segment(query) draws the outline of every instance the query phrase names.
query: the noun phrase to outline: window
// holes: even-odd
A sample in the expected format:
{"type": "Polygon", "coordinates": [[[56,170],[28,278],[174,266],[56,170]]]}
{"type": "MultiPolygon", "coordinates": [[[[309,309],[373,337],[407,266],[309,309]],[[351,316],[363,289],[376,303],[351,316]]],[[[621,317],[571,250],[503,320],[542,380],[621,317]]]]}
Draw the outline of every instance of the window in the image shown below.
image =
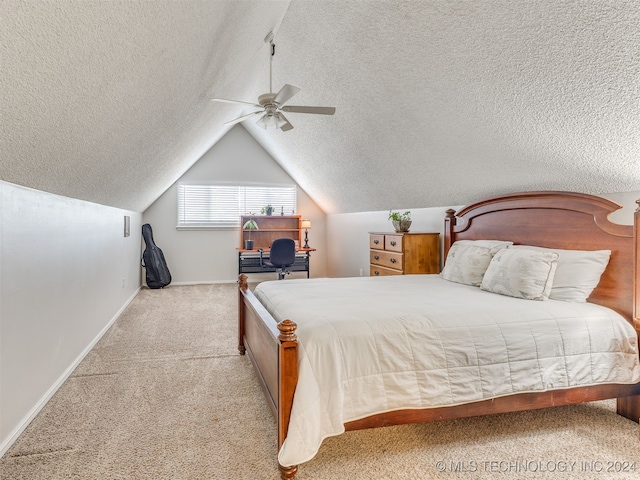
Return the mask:
{"type": "Polygon", "coordinates": [[[280,214],[281,211],[288,215],[296,213],[296,186],[254,186],[220,185],[200,185],[178,184],[178,228],[233,228],[240,227],[240,215],[252,213],[260,213],[261,209],[267,205],[272,205],[274,209],[274,214],[280,214]]]}

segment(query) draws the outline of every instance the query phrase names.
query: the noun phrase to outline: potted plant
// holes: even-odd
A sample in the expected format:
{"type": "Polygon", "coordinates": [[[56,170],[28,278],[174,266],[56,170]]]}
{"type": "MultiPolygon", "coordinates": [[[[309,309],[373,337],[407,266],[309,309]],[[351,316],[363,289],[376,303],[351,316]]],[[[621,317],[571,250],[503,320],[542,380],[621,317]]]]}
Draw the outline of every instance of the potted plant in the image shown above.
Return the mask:
{"type": "Polygon", "coordinates": [[[262,214],[271,215],[272,215],[273,209],[272,205],[268,204],[268,205],[262,208],[261,211],[262,214]]]}
{"type": "Polygon", "coordinates": [[[253,250],[253,246],[254,240],[251,239],[251,231],[253,230],[257,230],[259,229],[257,223],[254,219],[248,219],[243,226],[243,229],[248,230],[247,239],[245,239],[245,249],[248,250],[253,250]]]}
{"type": "Polygon", "coordinates": [[[402,213],[395,211],[390,211],[388,219],[391,220],[396,232],[408,232],[411,224],[411,211],[406,211],[402,213]]]}

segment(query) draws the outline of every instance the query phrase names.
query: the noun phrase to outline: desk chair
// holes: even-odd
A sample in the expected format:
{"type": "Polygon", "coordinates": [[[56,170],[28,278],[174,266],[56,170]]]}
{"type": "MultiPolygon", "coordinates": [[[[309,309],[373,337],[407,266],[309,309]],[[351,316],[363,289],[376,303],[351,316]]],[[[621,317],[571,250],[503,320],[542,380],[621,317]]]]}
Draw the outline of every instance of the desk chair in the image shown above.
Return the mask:
{"type": "Polygon", "coordinates": [[[278,280],[284,279],[285,274],[289,274],[291,272],[286,269],[289,267],[295,262],[296,249],[294,240],[290,238],[280,238],[273,241],[270,248],[269,260],[263,260],[263,250],[259,248],[260,256],[260,263],[262,267],[274,267],[278,273],[278,280]]]}

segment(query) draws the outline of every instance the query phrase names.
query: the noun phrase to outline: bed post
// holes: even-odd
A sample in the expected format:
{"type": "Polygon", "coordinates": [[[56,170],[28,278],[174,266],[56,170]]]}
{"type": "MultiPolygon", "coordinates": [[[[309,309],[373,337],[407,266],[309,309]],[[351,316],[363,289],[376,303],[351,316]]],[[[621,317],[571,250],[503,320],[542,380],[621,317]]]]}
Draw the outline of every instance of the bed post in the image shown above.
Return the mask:
{"type": "MultiPolygon", "coordinates": [[[[280,342],[279,352],[278,391],[278,451],[279,451],[287,436],[290,417],[294,394],[298,378],[298,345],[295,333],[297,326],[292,320],[285,319],[276,326],[280,332],[278,338],[280,342]]],[[[286,467],[279,464],[279,468],[282,479],[288,480],[293,479],[296,475],[299,467],[296,465],[286,467]]]]}
{"type": "MultiPolygon", "coordinates": [[[[640,199],[636,201],[638,205],[634,213],[634,223],[633,227],[634,239],[633,278],[633,300],[632,321],[639,338],[640,338],[640,278],[639,280],[640,271],[640,199]]],[[[635,396],[617,398],[617,413],[636,422],[640,423],[640,395],[635,396]]]]}
{"type": "Polygon", "coordinates": [[[446,259],[449,250],[453,242],[453,232],[456,222],[455,214],[455,210],[451,209],[447,209],[445,219],[444,234],[444,238],[443,259],[446,259]]]}
{"type": "Polygon", "coordinates": [[[245,312],[243,294],[248,289],[247,275],[241,274],[238,281],[239,288],[238,293],[239,302],[238,303],[238,350],[241,355],[245,355],[244,334],[245,316],[245,312]]]}

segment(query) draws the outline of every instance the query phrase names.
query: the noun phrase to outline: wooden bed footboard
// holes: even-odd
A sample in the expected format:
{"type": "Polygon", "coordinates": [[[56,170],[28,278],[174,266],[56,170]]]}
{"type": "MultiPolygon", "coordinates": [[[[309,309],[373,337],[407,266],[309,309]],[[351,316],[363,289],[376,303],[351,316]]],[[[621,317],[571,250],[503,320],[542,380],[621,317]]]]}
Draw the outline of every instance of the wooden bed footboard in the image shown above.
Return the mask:
{"type": "Polygon", "coordinates": [[[455,406],[412,410],[399,410],[375,415],[358,420],[346,423],[345,427],[346,431],[414,423],[426,423],[436,421],[531,410],[559,406],[563,406],[613,398],[617,397],[617,413],[638,423],[640,415],[640,384],[620,385],[607,384],[589,387],[577,387],[569,389],[530,393],[523,393],[455,406]]]}
{"type": "MultiPolygon", "coordinates": [[[[298,378],[298,345],[295,333],[297,326],[292,320],[284,320],[278,323],[262,305],[248,287],[247,276],[243,274],[239,276],[239,322],[238,326],[239,338],[238,351],[242,354],[248,354],[271,409],[277,421],[278,431],[278,451],[282,445],[287,434],[293,398],[298,378]]],[[[290,479],[295,477],[298,467],[294,466],[286,467],[278,465],[283,479],[290,479]]]]}

